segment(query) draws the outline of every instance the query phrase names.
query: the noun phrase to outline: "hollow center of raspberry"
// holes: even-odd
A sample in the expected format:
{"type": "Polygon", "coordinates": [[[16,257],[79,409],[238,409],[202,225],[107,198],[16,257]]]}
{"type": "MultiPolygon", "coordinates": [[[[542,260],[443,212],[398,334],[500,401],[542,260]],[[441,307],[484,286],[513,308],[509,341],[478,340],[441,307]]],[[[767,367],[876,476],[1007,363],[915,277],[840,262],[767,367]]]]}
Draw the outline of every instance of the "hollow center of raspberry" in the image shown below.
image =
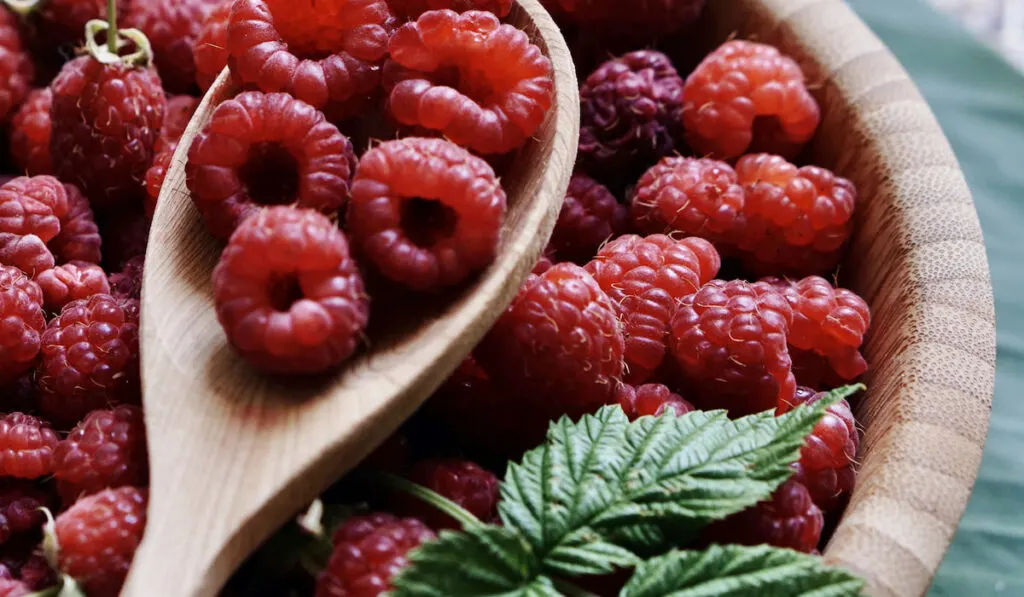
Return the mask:
{"type": "Polygon", "coordinates": [[[299,169],[297,161],[287,149],[278,143],[266,142],[255,144],[250,150],[248,160],[241,170],[240,175],[250,197],[253,201],[262,205],[280,205],[294,202],[298,193],[299,181],[299,169]]]}
{"type": "Polygon", "coordinates": [[[433,72],[434,84],[454,88],[465,96],[480,104],[487,104],[494,91],[491,83],[487,78],[487,73],[481,70],[473,70],[456,66],[445,66],[433,72]]]}
{"type": "Polygon", "coordinates": [[[283,275],[278,276],[271,280],[269,292],[271,305],[275,310],[283,312],[288,311],[292,305],[305,297],[296,274],[283,275]]]}
{"type": "Polygon", "coordinates": [[[779,118],[772,115],[762,115],[755,117],[752,126],[752,133],[753,137],[751,151],[764,149],[767,150],[782,144],[783,146],[789,143],[785,131],[779,118]]]}
{"type": "Polygon", "coordinates": [[[402,227],[408,239],[417,246],[426,248],[431,247],[454,233],[457,221],[457,214],[453,209],[437,200],[415,197],[404,202],[402,213],[402,227]]]}

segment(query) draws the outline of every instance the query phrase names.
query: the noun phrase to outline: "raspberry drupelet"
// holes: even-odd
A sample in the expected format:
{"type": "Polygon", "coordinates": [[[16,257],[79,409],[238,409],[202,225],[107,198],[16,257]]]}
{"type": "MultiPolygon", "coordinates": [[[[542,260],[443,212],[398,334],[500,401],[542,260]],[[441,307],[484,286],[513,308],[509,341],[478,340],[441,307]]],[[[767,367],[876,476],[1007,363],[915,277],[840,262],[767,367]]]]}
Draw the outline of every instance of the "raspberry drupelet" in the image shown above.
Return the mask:
{"type": "Polygon", "coordinates": [[[625,381],[636,384],[646,381],[661,364],[667,351],[666,340],[670,321],[677,303],[696,292],[717,275],[721,265],[720,257],[712,245],[704,239],[693,237],[676,240],[664,235],[639,236],[626,234],[604,246],[586,268],[615,305],[625,338],[625,381]]]}
{"type": "Polygon", "coordinates": [[[153,163],[147,171],[145,179],[146,184],[145,213],[147,219],[151,221],[154,215],[163,183],[178,145],[177,141],[166,140],[161,143],[161,147],[154,158],[153,163]]]}
{"type": "Polygon", "coordinates": [[[41,337],[46,326],[43,310],[43,298],[41,288],[17,268],[0,264],[0,386],[13,382],[34,366],[41,347],[41,337]]]}
{"type": "MultiPolygon", "coordinates": [[[[6,544],[13,540],[17,540],[40,529],[46,519],[42,509],[52,507],[53,503],[52,494],[35,482],[25,480],[5,479],[0,484],[0,544],[6,544]]],[[[0,596],[4,595],[0,590],[0,596]]]]}
{"type": "Polygon", "coordinates": [[[228,63],[235,78],[243,84],[267,92],[283,91],[339,119],[352,113],[352,107],[359,105],[378,88],[389,37],[394,25],[394,17],[384,0],[237,0],[232,7],[227,32],[228,63]]]}
{"type": "Polygon", "coordinates": [[[52,93],[48,87],[31,91],[13,116],[10,126],[10,149],[11,157],[18,170],[32,176],[44,174],[53,174],[50,153],[51,118],[52,93]]]}
{"type": "Polygon", "coordinates": [[[28,479],[35,479],[49,475],[53,472],[53,455],[59,440],[58,436],[48,424],[38,418],[21,413],[15,412],[0,417],[0,476],[28,479]]]}
{"type": "Polygon", "coordinates": [[[644,416],[659,416],[666,413],[673,413],[677,416],[681,416],[695,410],[694,406],[681,396],[673,392],[666,386],[660,384],[653,383],[637,386],[622,384],[618,387],[617,402],[631,421],[644,416]]]}
{"type": "MultiPolygon", "coordinates": [[[[468,511],[481,521],[491,522],[497,519],[497,506],[499,499],[499,480],[494,474],[467,460],[453,459],[430,459],[420,461],[414,464],[409,474],[410,480],[431,490],[450,500],[468,511]]],[[[460,523],[420,499],[404,495],[401,498],[404,514],[419,518],[434,530],[449,529],[458,530],[462,528],[460,523]]]]}
{"type": "Polygon", "coordinates": [[[0,7],[0,68],[0,121],[7,121],[30,92],[35,73],[34,65],[21,36],[18,19],[7,7],[0,7]]]}
{"type": "MultiPolygon", "coordinates": [[[[55,177],[44,175],[35,177],[21,177],[13,179],[0,186],[0,234],[11,235],[3,238],[21,237],[25,242],[31,239],[35,244],[48,243],[57,237],[61,229],[61,220],[67,217],[69,208],[67,190],[55,177]]],[[[26,261],[8,258],[4,253],[4,241],[0,238],[0,263],[17,266],[30,275],[37,273],[26,261]]],[[[52,267],[53,257],[46,248],[46,254],[41,256],[39,261],[33,260],[32,265],[48,261],[52,267]]]]}
{"type": "Polygon", "coordinates": [[[553,102],[552,64],[539,48],[531,43],[526,33],[509,24],[501,24],[494,14],[481,11],[457,13],[450,9],[425,12],[417,21],[406,24],[396,31],[389,44],[390,58],[386,67],[385,86],[390,92],[388,104],[391,115],[401,124],[437,131],[453,142],[483,154],[507,153],[520,147],[538,130],[553,102]]]}
{"type": "Polygon", "coordinates": [[[776,490],[769,499],[709,527],[706,536],[716,543],[750,545],[765,544],[811,554],[817,549],[824,525],[823,513],[815,504],[806,488],[795,479],[790,479],[776,490]]]}
{"type": "Polygon", "coordinates": [[[792,157],[814,135],[820,120],[820,111],[817,103],[808,90],[803,72],[796,62],[769,45],[740,40],[728,41],[706,57],[687,79],[683,93],[683,122],[688,143],[697,154],[723,159],[732,159],[749,152],[770,152],[792,157]]]}
{"type": "Polygon", "coordinates": [[[348,199],[356,159],[350,141],[314,107],[285,93],[245,92],[218,105],[207,125],[196,137],[190,149],[186,166],[187,186],[211,233],[218,238],[227,239],[243,220],[265,205],[291,204],[334,214],[348,199]]]}
{"type": "Polygon", "coordinates": [[[188,95],[176,95],[168,98],[164,122],[161,133],[162,137],[157,146],[158,152],[163,150],[163,143],[178,141],[184,133],[193,115],[201,102],[201,98],[188,95]]]}
{"type": "Polygon", "coordinates": [[[506,195],[490,164],[456,145],[441,139],[406,138],[379,144],[367,152],[360,161],[354,182],[346,226],[357,249],[389,279],[419,291],[438,291],[458,284],[490,263],[494,258],[506,209],[506,195]]]}
{"type": "Polygon", "coordinates": [[[248,361],[259,369],[277,373],[313,373],[325,371],[345,361],[357,348],[369,317],[369,301],[357,266],[350,254],[345,236],[326,216],[312,210],[278,206],[265,209],[243,222],[232,236],[213,273],[214,298],[219,320],[233,346],[248,361]]]}
{"type": "Polygon", "coordinates": [[[57,263],[68,263],[74,261],[100,264],[102,239],[88,200],[76,186],[64,185],[68,205],[66,213],[60,220],[60,231],[48,244],[57,263]]]}
{"type": "Polygon", "coordinates": [[[588,176],[578,173],[571,178],[554,231],[548,245],[549,249],[559,261],[569,261],[582,265],[593,258],[602,244],[624,233],[628,224],[628,211],[607,188],[588,176]]]}
{"type": "Polygon", "coordinates": [[[628,40],[635,44],[641,42],[646,43],[681,30],[696,20],[703,8],[706,0],[642,0],[638,2],[624,2],[620,0],[543,0],[543,4],[557,16],[578,25],[583,29],[596,32],[602,36],[628,40]]]}
{"type": "Polygon", "coordinates": [[[110,275],[108,280],[111,290],[111,294],[116,297],[140,300],[142,287],[145,255],[141,255],[132,259],[126,263],[121,271],[110,275]]]}
{"type": "Polygon", "coordinates": [[[222,0],[206,18],[203,22],[193,46],[193,56],[196,73],[196,81],[201,91],[205,93],[227,65],[228,56],[227,43],[227,35],[229,19],[233,0],[222,0]]]}
{"type": "Polygon", "coordinates": [[[461,13],[471,11],[485,11],[493,13],[500,18],[507,16],[511,10],[512,0],[389,0],[389,5],[399,18],[415,20],[424,13],[433,10],[449,9],[461,13]]]}
{"type": "Polygon", "coordinates": [[[82,496],[96,493],[108,487],[132,486],[143,487],[148,483],[148,469],[145,425],[141,408],[129,405],[122,405],[110,410],[95,410],[87,416],[56,446],[53,459],[53,471],[64,506],[69,506],[82,496]]]}
{"type": "Polygon", "coordinates": [[[147,0],[143,2],[132,2],[124,20],[126,26],[139,29],[146,35],[152,47],[155,63],[165,90],[171,93],[188,93],[196,87],[196,70],[193,55],[193,47],[205,19],[222,0],[147,0]]]}
{"type": "Polygon", "coordinates": [[[314,597],[376,597],[385,595],[391,588],[391,581],[401,569],[408,565],[408,553],[422,544],[435,538],[436,534],[420,520],[413,518],[400,519],[389,513],[375,513],[349,518],[333,534],[333,550],[327,565],[317,578],[314,597]]]}
{"type": "Polygon", "coordinates": [[[98,264],[75,261],[60,265],[38,274],[35,278],[43,293],[44,301],[44,307],[50,312],[60,312],[64,305],[76,300],[85,299],[98,294],[110,294],[110,288],[106,273],[98,264]]]}
{"type": "Polygon", "coordinates": [[[725,409],[734,417],[765,411],[792,400],[796,386],[787,349],[786,338],[793,319],[792,309],[783,296],[768,284],[714,280],[703,287],[695,294],[683,298],[672,317],[670,346],[684,378],[693,392],[693,403],[704,409],[725,409]]]}
{"type": "Polygon", "coordinates": [[[817,166],[797,167],[779,156],[767,154],[751,154],[740,159],[736,166],[738,181],[744,187],[746,200],[744,211],[747,222],[745,233],[738,244],[739,253],[745,267],[757,275],[769,275],[782,273],[799,276],[825,273],[834,270],[842,256],[843,249],[853,230],[853,216],[857,199],[856,189],[851,182],[817,166]]]}

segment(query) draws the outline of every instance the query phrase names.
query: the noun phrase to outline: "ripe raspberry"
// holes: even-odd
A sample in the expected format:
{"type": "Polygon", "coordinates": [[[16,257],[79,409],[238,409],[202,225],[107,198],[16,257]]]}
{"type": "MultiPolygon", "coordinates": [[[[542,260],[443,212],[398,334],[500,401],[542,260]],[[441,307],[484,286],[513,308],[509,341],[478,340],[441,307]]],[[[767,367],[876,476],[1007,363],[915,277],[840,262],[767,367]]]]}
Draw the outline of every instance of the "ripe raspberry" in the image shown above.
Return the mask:
{"type": "Polygon", "coordinates": [[[697,19],[706,0],[646,0],[636,3],[625,3],[620,0],[543,0],[543,4],[556,14],[586,30],[592,30],[608,36],[633,40],[637,42],[649,42],[659,37],[678,32],[697,19]]]}
{"type": "Polygon", "coordinates": [[[531,276],[511,305],[499,319],[477,348],[476,355],[489,376],[503,388],[514,389],[519,398],[516,403],[526,419],[520,431],[521,436],[542,437],[549,421],[565,414],[575,418],[615,401],[617,384],[623,372],[624,341],[613,303],[593,278],[583,268],[564,263],[555,266],[540,276],[531,276]]]}
{"type": "Polygon", "coordinates": [[[849,383],[835,372],[826,358],[812,351],[798,349],[790,345],[789,350],[792,361],[793,372],[798,384],[820,391],[824,391],[840,387],[849,383]]]}
{"type": "Polygon", "coordinates": [[[540,127],[553,101],[552,64],[538,47],[531,43],[526,33],[499,21],[493,13],[474,11],[459,14],[448,9],[426,12],[417,21],[405,24],[391,37],[385,85],[390,90],[389,111],[400,124],[438,131],[454,143],[484,154],[507,153],[523,145],[540,127]]]}
{"type": "Polygon", "coordinates": [[[35,77],[35,69],[31,58],[22,40],[17,17],[5,7],[0,13],[0,121],[5,121],[10,117],[25,98],[31,89],[31,84],[35,77]]]}
{"type": "Polygon", "coordinates": [[[40,350],[42,333],[46,326],[42,309],[43,299],[41,289],[22,272],[15,267],[0,265],[0,385],[14,382],[24,373],[33,367],[40,350]]]}
{"type": "Polygon", "coordinates": [[[52,93],[48,87],[31,91],[13,116],[10,127],[10,150],[11,156],[18,170],[32,176],[52,173],[50,153],[50,132],[51,128],[50,109],[52,102],[52,93]]]}
{"type": "Polygon", "coordinates": [[[73,426],[91,411],[122,403],[140,403],[138,330],[139,326],[139,305],[137,301],[121,299],[102,294],[67,304],[59,315],[50,322],[42,336],[42,360],[36,373],[40,391],[40,408],[47,418],[60,425],[73,426]]]}
{"type": "Polygon", "coordinates": [[[90,597],[117,597],[123,584],[136,549],[141,541],[146,521],[147,490],[130,487],[109,489],[79,500],[55,520],[55,533],[59,547],[59,564],[61,571],[75,579],[90,597]]]}
{"type": "Polygon", "coordinates": [[[107,271],[120,271],[128,261],[145,254],[148,244],[150,221],[145,217],[144,206],[140,205],[120,209],[106,213],[99,223],[104,244],[103,253],[103,265],[107,271]]]}
{"type": "MultiPolygon", "coordinates": [[[[8,479],[0,483],[0,543],[6,543],[15,536],[24,534],[40,529],[45,521],[45,516],[40,508],[51,507],[51,494],[29,481],[8,479]]],[[[0,596],[4,595],[0,589],[0,596]]]]}
{"type": "Polygon", "coordinates": [[[260,205],[291,204],[330,213],[335,212],[348,200],[352,175],[356,159],[350,141],[315,108],[284,93],[245,92],[217,107],[209,123],[197,137],[190,148],[186,170],[188,187],[212,234],[226,240],[242,220],[258,210],[260,205]]]}
{"type": "Polygon", "coordinates": [[[623,384],[619,386],[617,394],[617,401],[631,421],[644,416],[658,416],[671,411],[677,416],[681,416],[695,410],[694,406],[686,400],[662,384],[651,383],[638,386],[623,384]]]}
{"type": "Polygon", "coordinates": [[[111,289],[111,294],[116,297],[141,300],[141,293],[143,280],[144,262],[144,256],[140,255],[127,262],[121,271],[110,276],[108,281],[111,289]]]}
{"type": "Polygon", "coordinates": [[[683,82],[667,56],[654,50],[639,50],[605,62],[587,77],[580,89],[581,122],[579,148],[580,160],[594,175],[623,174],[627,176],[657,160],[673,153],[682,136],[681,114],[683,82]]]}
{"type": "Polygon", "coordinates": [[[415,20],[427,11],[449,9],[459,13],[471,11],[485,11],[493,13],[499,17],[504,17],[509,14],[512,4],[511,0],[389,0],[390,7],[400,18],[415,20]]]}
{"type": "Polygon", "coordinates": [[[15,412],[0,417],[0,475],[24,479],[35,479],[53,473],[53,454],[58,442],[58,436],[47,424],[35,417],[21,413],[15,412]]]}
{"type": "Polygon", "coordinates": [[[153,149],[163,124],[166,102],[159,78],[154,70],[117,65],[104,65],[89,56],[82,56],[66,64],[51,85],[53,96],[51,149],[54,171],[61,180],[75,184],[90,200],[94,207],[107,207],[142,198],[142,180],[153,158],[153,149]]]}
{"type": "Polygon", "coordinates": [[[19,580],[7,579],[0,579],[0,597],[24,597],[29,595],[32,591],[26,584],[19,580]]]}
{"type": "MultiPolygon", "coordinates": [[[[409,475],[410,480],[435,492],[461,506],[483,522],[491,522],[497,519],[497,506],[499,499],[499,480],[494,474],[469,461],[456,459],[422,460],[414,465],[409,475]]],[[[432,529],[461,529],[460,523],[419,499],[411,498],[402,501],[406,512],[421,519],[432,529]]]]}
{"type": "Polygon", "coordinates": [[[61,219],[66,217],[69,209],[67,192],[62,184],[53,176],[20,177],[13,179],[0,187],[0,232],[23,236],[33,235],[46,244],[58,235],[61,227],[61,219]]]}
{"type": "Polygon", "coordinates": [[[228,56],[227,45],[227,35],[229,19],[233,0],[223,0],[204,20],[194,43],[193,54],[197,82],[202,92],[206,92],[227,65],[228,56]]]}
{"type": "Polygon", "coordinates": [[[154,158],[153,163],[145,175],[146,187],[145,210],[146,218],[152,221],[165,177],[170,167],[173,156],[178,146],[178,141],[168,141],[160,143],[161,147],[154,158]]]}
{"type": "Polygon", "coordinates": [[[82,496],[96,493],[108,487],[131,486],[144,487],[148,480],[148,469],[145,426],[142,410],[136,406],[122,405],[110,410],[96,410],[87,416],[57,445],[53,461],[54,476],[57,480],[59,492],[65,505],[69,506],[82,496]]]}
{"type": "Polygon", "coordinates": [[[384,0],[241,0],[235,2],[230,15],[227,34],[228,63],[235,77],[242,83],[266,92],[283,91],[319,109],[326,109],[339,118],[350,111],[347,104],[357,103],[377,90],[394,18],[384,0]]]}
{"type": "Polygon", "coordinates": [[[627,227],[628,213],[627,208],[619,203],[615,197],[607,188],[584,174],[575,174],[570,181],[557,223],[548,246],[555,254],[560,261],[571,261],[582,265],[592,259],[603,243],[624,233],[627,227]]]}
{"type": "Polygon", "coordinates": [[[452,143],[438,139],[406,138],[380,144],[363,155],[359,163],[347,217],[347,227],[360,251],[390,279],[420,291],[435,291],[458,284],[493,261],[506,209],[506,195],[492,169],[486,162],[452,143]]]}
{"type": "Polygon", "coordinates": [[[817,549],[824,524],[822,512],[814,503],[806,488],[797,481],[790,478],[769,499],[709,527],[708,536],[715,542],[726,544],[756,545],[765,544],[810,553],[817,549]]]}
{"type": "Polygon", "coordinates": [[[767,154],[752,154],[739,159],[736,168],[739,183],[744,186],[746,194],[745,215],[748,223],[738,246],[746,268],[763,275],[785,273],[804,275],[823,273],[835,269],[853,227],[852,218],[857,199],[856,189],[851,182],[819,167],[813,166],[797,167],[781,157],[767,154]]]}
{"type": "Polygon", "coordinates": [[[804,75],[798,64],[769,45],[740,40],[728,41],[706,57],[686,81],[683,93],[683,122],[688,143],[697,153],[730,160],[748,152],[770,152],[792,157],[814,135],[820,120],[820,109],[807,88],[804,75]]]}
{"type": "Polygon", "coordinates": [[[139,29],[146,35],[152,46],[155,64],[165,89],[172,93],[187,93],[196,86],[196,70],[193,58],[193,47],[205,19],[222,0],[148,0],[144,2],[134,2],[126,15],[125,26],[139,29]]]}
{"type": "Polygon", "coordinates": [[[779,404],[792,400],[795,390],[795,383],[785,338],[793,319],[792,310],[786,300],[772,286],[762,283],[749,283],[739,280],[727,282],[716,280],[706,285],[696,294],[682,298],[671,321],[671,348],[683,374],[694,391],[695,405],[708,409],[726,408],[731,416],[740,416],[775,408],[779,404]]]}
{"type": "Polygon", "coordinates": [[[384,595],[391,587],[390,580],[408,564],[407,554],[416,547],[435,538],[435,533],[419,520],[414,518],[399,519],[388,513],[376,513],[368,515],[349,518],[333,534],[334,550],[326,567],[317,578],[315,597],[376,597],[384,595]]]}
{"type": "Polygon", "coordinates": [[[64,185],[67,197],[68,208],[65,216],[60,219],[60,233],[48,243],[49,247],[58,263],[67,263],[73,261],[80,261],[90,263],[100,263],[102,239],[88,200],[76,186],[64,185]]]}
{"type": "MultiPolygon", "coordinates": [[[[201,102],[201,98],[188,95],[176,95],[168,98],[166,112],[162,132],[162,142],[177,142],[184,133],[193,115],[201,102]]],[[[163,147],[158,147],[157,151],[161,151],[163,147]]],[[[210,0],[198,0],[209,2],[210,0]]]]}
{"type": "Polygon", "coordinates": [[[40,238],[32,234],[22,235],[4,232],[0,232],[0,264],[7,264],[31,275],[52,268],[55,262],[52,254],[40,238]]]}
{"type": "Polygon", "coordinates": [[[21,564],[18,571],[21,582],[25,584],[30,590],[37,591],[41,591],[56,585],[58,580],[56,572],[52,569],[44,556],[38,553],[33,553],[26,558],[21,564]]]}
{"type": "MultiPolygon", "coordinates": [[[[43,51],[54,56],[44,56],[48,60],[58,55],[62,60],[73,55],[73,47],[80,47],[84,39],[85,26],[88,21],[94,19],[106,20],[107,0],[47,0],[39,3],[38,20],[33,32],[36,36],[33,46],[37,50],[43,51]]],[[[130,0],[117,0],[117,14],[124,14],[130,0]]]]}
{"type": "Polygon", "coordinates": [[[692,295],[717,275],[721,264],[720,257],[712,245],[703,239],[692,237],[677,241],[665,235],[638,236],[625,235],[604,246],[586,268],[610,298],[622,323],[625,340],[626,381],[637,384],[647,380],[661,364],[667,351],[666,340],[669,324],[677,303],[686,297],[692,295]]]}
{"type": "Polygon", "coordinates": [[[98,294],[110,294],[110,289],[106,274],[100,265],[76,261],[58,266],[40,273],[35,278],[43,293],[45,308],[51,312],[60,312],[63,306],[75,300],[85,299],[98,294]]]}
{"type": "Polygon", "coordinates": [[[325,371],[345,361],[356,349],[369,318],[369,303],[357,265],[351,257],[345,236],[330,220],[313,210],[274,207],[262,210],[241,224],[232,236],[213,273],[214,296],[219,320],[232,344],[243,357],[260,369],[280,373],[311,373],[325,371]]]}
{"type": "Polygon", "coordinates": [[[555,259],[554,251],[547,247],[539,258],[532,271],[533,274],[540,275],[552,268],[555,263],[555,259]]]}

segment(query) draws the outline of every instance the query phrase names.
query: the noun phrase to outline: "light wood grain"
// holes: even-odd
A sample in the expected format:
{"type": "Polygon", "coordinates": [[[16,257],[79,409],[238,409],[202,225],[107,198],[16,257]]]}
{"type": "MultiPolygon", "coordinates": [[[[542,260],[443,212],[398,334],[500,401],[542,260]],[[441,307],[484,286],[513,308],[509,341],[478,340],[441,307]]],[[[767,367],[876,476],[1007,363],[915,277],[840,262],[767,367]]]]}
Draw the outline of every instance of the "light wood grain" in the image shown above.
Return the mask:
{"type": "Polygon", "coordinates": [[[802,63],[816,87],[825,120],[810,150],[815,162],[835,169],[858,184],[861,199],[857,213],[857,233],[840,277],[868,300],[875,315],[865,354],[873,367],[866,380],[869,390],[857,409],[864,431],[858,484],[849,506],[824,555],[829,562],[846,567],[868,578],[870,595],[912,597],[925,593],[953,536],[975,481],[987,430],[994,382],[995,336],[993,298],[982,235],[970,194],[955,158],[932,113],[897,60],[841,0],[713,0],[702,28],[709,44],[735,34],[775,45],[802,63]]]}
{"type": "Polygon", "coordinates": [[[569,53],[559,30],[535,0],[519,0],[508,21],[528,32],[554,62],[556,105],[539,134],[518,156],[503,181],[509,196],[509,212],[497,259],[476,282],[442,306],[415,300],[404,302],[401,313],[379,303],[371,309],[371,320],[394,321],[380,335],[371,335],[369,350],[330,379],[275,381],[255,373],[229,349],[212,307],[210,274],[221,247],[208,236],[185,189],[183,167],[190,140],[208,120],[214,107],[235,91],[224,74],[200,107],[174,157],[153,223],[144,279],[142,337],[144,400],[152,470],[148,526],[123,594],[129,597],[202,597],[214,595],[236,566],[273,531],[377,445],[427,397],[463,359],[512,298],[549,238],[575,161],[579,116],[577,84],[569,53]]]}

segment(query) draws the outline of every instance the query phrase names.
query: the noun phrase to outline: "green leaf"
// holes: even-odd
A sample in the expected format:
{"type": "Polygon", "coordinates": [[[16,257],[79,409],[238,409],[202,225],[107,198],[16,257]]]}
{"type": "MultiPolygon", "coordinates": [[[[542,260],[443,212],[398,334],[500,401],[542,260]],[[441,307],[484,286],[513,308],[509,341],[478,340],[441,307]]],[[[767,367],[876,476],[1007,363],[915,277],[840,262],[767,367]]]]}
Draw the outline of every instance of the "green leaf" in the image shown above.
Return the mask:
{"type": "Polygon", "coordinates": [[[674,551],[638,566],[633,576],[620,593],[620,597],[850,597],[860,595],[864,584],[862,580],[843,570],[826,566],[820,557],[803,554],[791,550],[765,546],[723,546],[713,545],[706,552],[674,551]]]}

